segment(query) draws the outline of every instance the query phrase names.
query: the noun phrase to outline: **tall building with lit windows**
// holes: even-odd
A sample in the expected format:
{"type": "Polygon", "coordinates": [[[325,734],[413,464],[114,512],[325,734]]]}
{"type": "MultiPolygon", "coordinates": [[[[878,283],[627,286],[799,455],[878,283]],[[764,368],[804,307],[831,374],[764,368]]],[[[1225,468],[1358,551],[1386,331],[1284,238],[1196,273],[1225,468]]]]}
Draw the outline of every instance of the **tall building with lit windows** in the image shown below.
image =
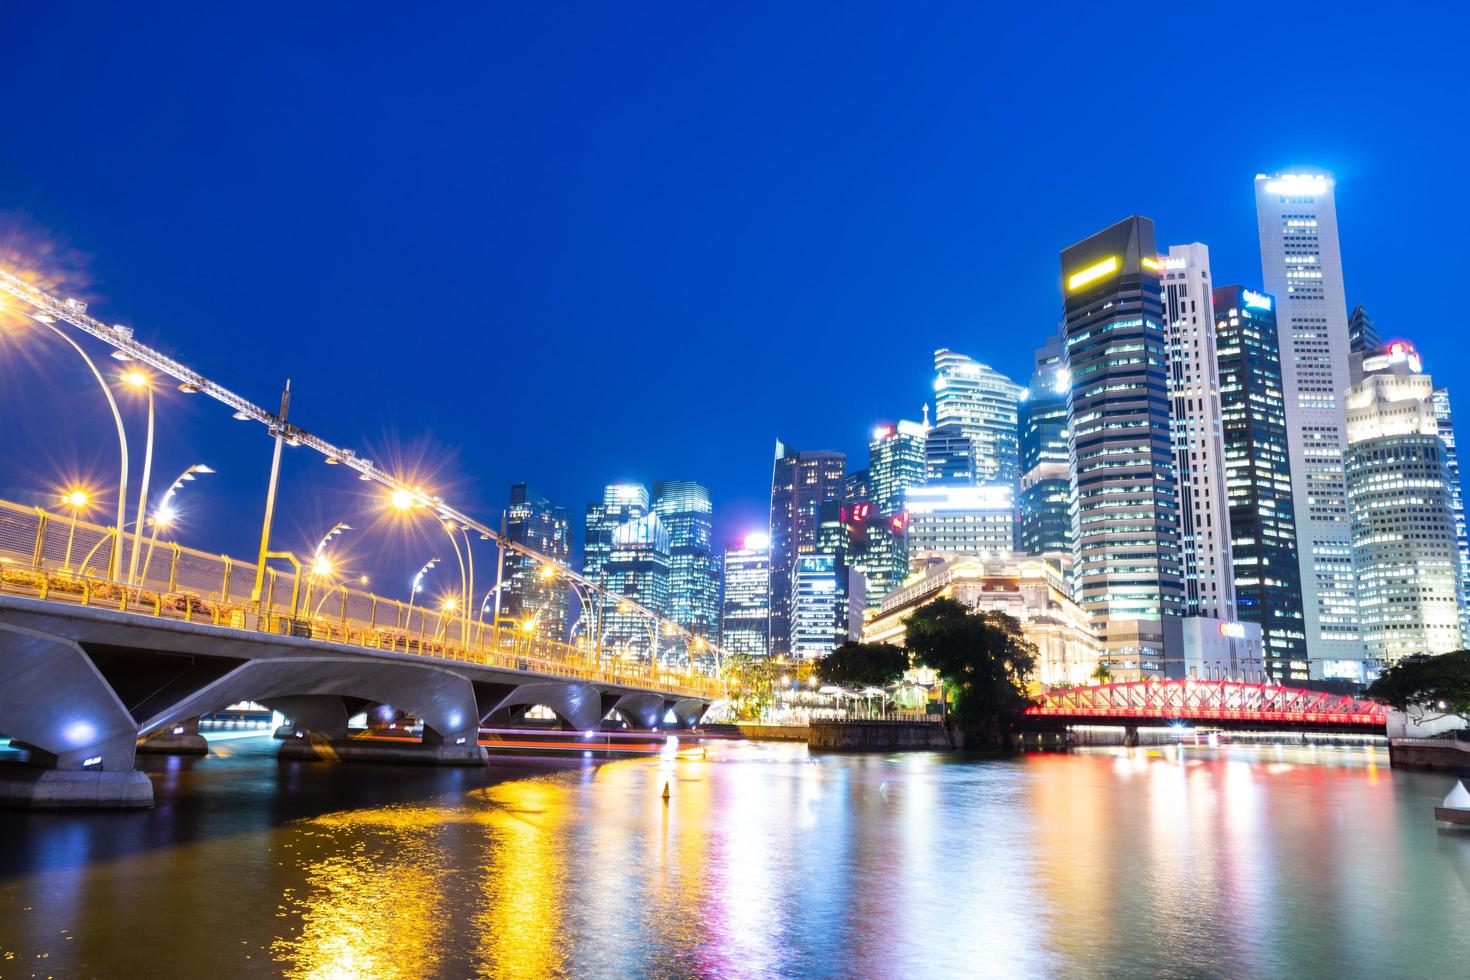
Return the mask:
{"type": "Polygon", "coordinates": [[[1074,598],[1088,615],[1103,646],[1105,662],[1116,678],[1164,676],[1164,617],[1181,617],[1184,605],[1183,565],[1179,535],[1180,513],[1170,415],[1169,352],[1153,222],[1133,215],[1062,251],[1061,258],[1068,379],[1068,434],[1074,537],[1074,598]]]}
{"type": "Polygon", "coordinates": [[[842,502],[845,486],[845,456],[842,452],[819,451],[800,452],[777,440],[773,468],[770,519],[770,648],[772,656],[787,656],[791,651],[791,620],[794,597],[793,587],[797,556],[816,552],[820,508],[823,503],[842,502]]]}
{"type": "Polygon", "coordinates": [[[1264,667],[1277,683],[1295,683],[1309,680],[1282,377],[1273,296],[1237,285],[1218,287],[1213,292],[1225,473],[1230,516],[1231,550],[1238,619],[1261,625],[1264,667]]]}
{"type": "Polygon", "coordinates": [[[925,442],[925,482],[930,485],[955,486],[969,486],[975,484],[973,443],[959,424],[951,422],[930,427],[927,431],[925,442]]]}
{"type": "Polygon", "coordinates": [[[975,458],[974,479],[977,484],[1014,487],[1018,477],[1018,404],[1023,388],[1004,375],[974,359],[947,349],[935,351],[935,425],[956,423],[971,441],[975,458]]]}
{"type": "Polygon", "coordinates": [[[1388,665],[1408,655],[1445,653],[1462,648],[1461,613],[1463,598],[1459,542],[1455,524],[1446,451],[1434,405],[1434,386],[1411,345],[1397,340],[1381,353],[1362,359],[1361,375],[1346,393],[1346,477],[1355,566],[1359,577],[1358,606],[1368,657],[1388,665]]]}
{"type": "Polygon", "coordinates": [[[1162,261],[1162,295],[1169,350],[1169,380],[1174,450],[1179,486],[1186,615],[1226,620],[1235,619],[1235,594],[1231,553],[1230,515],[1226,489],[1214,313],[1208,248],[1197,243],[1171,246],[1162,261]]]}
{"type": "Polygon", "coordinates": [[[669,597],[668,610],[672,620],[695,636],[713,640],[718,631],[720,615],[720,560],[713,547],[713,524],[712,507],[708,490],[699,483],[688,481],[654,481],[652,509],[661,518],[670,540],[669,597]]]}
{"type": "MultiPolygon", "coordinates": [[[[584,575],[609,591],[661,614],[668,612],[669,536],[660,519],[650,509],[647,487],[637,484],[619,484],[606,486],[602,501],[587,508],[584,548],[584,575]]],[[[650,618],[608,599],[583,628],[599,632],[603,647],[616,650],[628,658],[646,660],[655,640],[649,628],[650,618]]]]}
{"type": "MultiPolygon", "coordinates": [[[[535,634],[544,638],[563,642],[567,639],[568,619],[568,588],[564,580],[545,577],[541,563],[513,550],[507,550],[503,560],[500,615],[522,626],[529,622],[535,634]]],[[[505,537],[567,566],[570,555],[570,523],[565,509],[521,483],[511,486],[505,525],[505,537]]]]}
{"type": "Polygon", "coordinates": [[[1349,334],[1332,178],[1322,174],[1299,172],[1255,176],[1255,189],[1264,290],[1276,299],[1307,650],[1312,678],[1364,679],[1364,644],[1358,628],[1357,585],[1353,561],[1353,535],[1344,464],[1347,447],[1344,396],[1349,386],[1349,334]]]}
{"type": "Polygon", "coordinates": [[[874,428],[869,446],[868,478],[871,501],[883,515],[893,515],[902,512],[906,492],[911,488],[924,485],[926,481],[926,445],[927,427],[911,421],[900,421],[895,424],[883,424],[874,428]]]}
{"type": "Polygon", "coordinates": [[[1072,521],[1070,511],[1070,491],[1067,396],[1070,389],[1070,376],[1066,366],[1065,336],[1057,333],[1035,352],[1035,370],[1020,406],[1020,479],[1018,491],[1018,527],[1017,550],[1022,554],[1052,557],[1069,578],[1072,559],[1072,521]]]}
{"type": "Polygon", "coordinates": [[[1455,436],[1450,398],[1447,388],[1435,387],[1433,394],[1433,401],[1441,442],[1444,447],[1447,475],[1447,489],[1454,519],[1460,562],[1462,593],[1464,600],[1461,610],[1462,636],[1470,643],[1470,537],[1467,533],[1463,486],[1455,436]]]}
{"type": "Polygon", "coordinates": [[[724,550],[723,565],[720,634],[719,642],[725,653],[765,657],[769,654],[769,596],[770,568],[769,537],[763,533],[750,533],[724,550]]]}

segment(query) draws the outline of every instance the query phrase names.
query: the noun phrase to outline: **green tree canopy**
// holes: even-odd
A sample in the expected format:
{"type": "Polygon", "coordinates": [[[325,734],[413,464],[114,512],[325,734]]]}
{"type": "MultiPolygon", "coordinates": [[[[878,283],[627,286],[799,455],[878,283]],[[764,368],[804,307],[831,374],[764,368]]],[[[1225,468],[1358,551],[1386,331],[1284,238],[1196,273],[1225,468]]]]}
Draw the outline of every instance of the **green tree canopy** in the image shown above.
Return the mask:
{"type": "Polygon", "coordinates": [[[955,715],[988,745],[1003,744],[1003,722],[1021,713],[1030,703],[1027,687],[1036,667],[1036,648],[1026,640],[1017,619],[996,611],[973,611],[953,599],[939,599],[918,608],[907,620],[905,645],[917,664],[934,669],[944,680],[954,700],[955,715]]]}
{"type": "Polygon", "coordinates": [[[769,657],[758,657],[747,654],[737,654],[724,658],[723,675],[727,685],[731,714],[739,721],[755,721],[760,719],[765,709],[773,705],[777,674],[777,666],[769,657]]]}
{"type": "Polygon", "coordinates": [[[847,642],[837,647],[814,665],[815,674],[823,683],[849,687],[882,687],[898,681],[909,667],[909,656],[900,648],[891,644],[847,642]]]}
{"type": "Polygon", "coordinates": [[[1366,691],[1367,696],[1408,714],[1417,722],[1438,720],[1445,717],[1457,716],[1470,723],[1470,650],[1460,650],[1449,653],[1436,655],[1421,654],[1405,657],[1386,669],[1366,691]]]}

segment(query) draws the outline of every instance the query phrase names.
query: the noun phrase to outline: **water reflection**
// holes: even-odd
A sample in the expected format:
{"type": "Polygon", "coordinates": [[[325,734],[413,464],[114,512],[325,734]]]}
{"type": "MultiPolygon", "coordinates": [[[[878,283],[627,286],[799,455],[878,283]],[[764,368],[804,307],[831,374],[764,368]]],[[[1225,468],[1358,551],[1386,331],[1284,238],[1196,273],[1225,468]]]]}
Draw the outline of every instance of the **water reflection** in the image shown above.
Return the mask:
{"type": "Polygon", "coordinates": [[[292,977],[819,976],[1392,976],[1406,971],[1460,976],[1470,948],[1470,835],[1436,832],[1427,816],[1446,779],[1388,769],[1382,750],[1356,748],[1159,746],[984,761],[940,754],[809,756],[803,746],[727,744],[696,754],[501,772],[438,772],[326,764],[279,765],[246,744],[194,764],[160,764],[160,807],[149,815],[0,816],[0,835],[21,848],[0,869],[0,976],[20,972],[199,975],[277,973],[292,977]]]}

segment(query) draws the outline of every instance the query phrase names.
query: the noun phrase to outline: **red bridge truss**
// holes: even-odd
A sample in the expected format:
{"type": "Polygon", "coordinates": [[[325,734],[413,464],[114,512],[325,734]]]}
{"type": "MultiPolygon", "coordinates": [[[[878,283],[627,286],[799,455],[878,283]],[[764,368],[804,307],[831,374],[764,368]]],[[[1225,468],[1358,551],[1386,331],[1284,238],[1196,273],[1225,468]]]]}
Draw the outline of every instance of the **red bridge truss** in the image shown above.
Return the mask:
{"type": "Polygon", "coordinates": [[[1259,724],[1274,728],[1316,727],[1385,730],[1390,708],[1377,702],[1317,691],[1228,681],[1147,680],[1050,691],[1025,712],[1028,716],[1065,718],[1076,721],[1095,720],[1101,723],[1168,722],[1214,722],[1236,727],[1259,724]]]}

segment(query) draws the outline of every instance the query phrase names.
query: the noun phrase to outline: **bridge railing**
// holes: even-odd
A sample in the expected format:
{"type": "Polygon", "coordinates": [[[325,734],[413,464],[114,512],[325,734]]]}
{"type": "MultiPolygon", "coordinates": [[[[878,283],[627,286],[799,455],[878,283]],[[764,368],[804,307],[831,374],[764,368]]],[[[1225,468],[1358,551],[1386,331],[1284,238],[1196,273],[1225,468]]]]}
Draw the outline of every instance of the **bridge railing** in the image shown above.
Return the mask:
{"type": "MultiPolygon", "coordinates": [[[[280,634],[357,647],[530,672],[552,677],[651,688],[694,697],[718,697],[722,691],[715,679],[699,672],[612,658],[597,649],[566,644],[449,611],[388,599],[293,569],[266,568],[260,599],[252,598],[257,570],[254,562],[241,562],[144,536],[139,548],[136,579],[131,585],[108,577],[116,535],[112,529],[0,500],[0,592],[214,626],[280,634]]],[[[133,559],[134,537],[124,534],[117,565],[125,575],[133,559]]]]}

